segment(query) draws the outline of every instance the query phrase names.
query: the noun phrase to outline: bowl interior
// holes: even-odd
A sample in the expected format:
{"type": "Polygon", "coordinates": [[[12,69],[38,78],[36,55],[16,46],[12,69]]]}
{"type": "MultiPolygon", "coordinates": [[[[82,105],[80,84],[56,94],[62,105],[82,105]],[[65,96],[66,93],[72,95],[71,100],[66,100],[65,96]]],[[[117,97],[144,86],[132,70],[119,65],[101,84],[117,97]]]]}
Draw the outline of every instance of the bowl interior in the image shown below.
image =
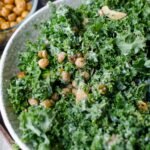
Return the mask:
{"type": "MultiPolygon", "coordinates": [[[[52,14],[50,8],[49,10],[49,6],[46,6],[40,10],[32,16],[27,19],[16,31],[11,38],[7,44],[1,59],[1,63],[0,68],[1,69],[0,76],[0,107],[3,119],[6,126],[11,135],[15,141],[20,147],[21,149],[26,150],[30,148],[31,147],[26,145],[21,141],[20,136],[21,134],[19,130],[19,123],[11,105],[8,99],[7,90],[9,86],[10,79],[15,75],[17,71],[18,57],[19,53],[24,51],[26,43],[28,40],[32,40],[32,41],[37,39],[39,34],[38,30],[36,30],[34,26],[35,24],[37,25],[44,21],[46,21],[51,15],[52,14]]],[[[64,3],[73,7],[78,7],[82,2],[83,4],[84,0],[60,0],[55,2],[57,6],[62,3],[64,3]]]]}

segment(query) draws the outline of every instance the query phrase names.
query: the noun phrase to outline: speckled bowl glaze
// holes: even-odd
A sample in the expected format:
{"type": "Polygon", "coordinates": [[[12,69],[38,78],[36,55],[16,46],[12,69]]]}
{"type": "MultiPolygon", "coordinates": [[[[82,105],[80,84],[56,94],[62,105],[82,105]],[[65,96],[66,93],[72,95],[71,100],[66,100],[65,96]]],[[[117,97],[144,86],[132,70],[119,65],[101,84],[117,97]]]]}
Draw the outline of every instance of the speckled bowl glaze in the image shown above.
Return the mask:
{"type": "MultiPolygon", "coordinates": [[[[51,15],[52,14],[50,9],[48,5],[43,8],[27,19],[15,32],[7,44],[1,59],[0,66],[0,107],[3,119],[6,126],[9,132],[15,141],[19,146],[22,150],[28,150],[33,148],[28,144],[23,143],[21,140],[21,134],[19,130],[19,123],[15,114],[8,98],[7,90],[9,86],[10,79],[15,75],[17,71],[18,57],[19,53],[24,51],[25,49],[25,45],[28,40],[36,40],[38,37],[38,32],[39,31],[34,28],[35,23],[37,25],[44,21],[46,21],[51,15]]],[[[85,2],[81,0],[60,0],[55,2],[56,6],[57,6],[63,3],[69,5],[73,7],[78,7],[81,3],[85,2]]]]}

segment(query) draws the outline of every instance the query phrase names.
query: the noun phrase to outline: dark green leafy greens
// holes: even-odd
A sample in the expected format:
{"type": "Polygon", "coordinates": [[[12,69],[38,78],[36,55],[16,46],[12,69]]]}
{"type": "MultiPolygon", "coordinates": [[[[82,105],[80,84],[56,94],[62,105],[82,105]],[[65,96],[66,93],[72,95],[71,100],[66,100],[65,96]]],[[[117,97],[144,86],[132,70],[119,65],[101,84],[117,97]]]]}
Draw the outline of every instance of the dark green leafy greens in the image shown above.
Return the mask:
{"type": "Polygon", "coordinates": [[[25,78],[21,79],[14,77],[11,82],[8,91],[11,103],[19,117],[23,141],[31,144],[33,149],[44,150],[63,150],[100,150],[107,149],[123,150],[127,149],[131,150],[135,149],[150,150],[150,114],[149,103],[145,98],[148,87],[147,81],[150,77],[150,18],[150,0],[134,0],[130,1],[120,0],[91,0],[75,10],[66,6],[61,6],[54,11],[52,18],[40,26],[41,30],[41,35],[37,42],[29,42],[24,53],[21,54],[20,59],[19,69],[26,72],[25,78]],[[72,80],[76,80],[79,86],[83,88],[88,94],[87,100],[83,100],[76,105],[74,94],[69,94],[63,97],[61,93],[62,88],[66,86],[60,79],[61,69],[70,72],[72,80]],[[57,54],[62,51],[66,52],[69,57],[81,52],[86,59],[86,66],[82,69],[77,69],[75,65],[70,62],[66,59],[63,63],[58,63],[57,58],[57,54]],[[115,21],[103,16],[99,16],[98,11],[103,5],[107,5],[112,9],[127,13],[126,17],[120,20],[115,21]],[[39,100],[41,102],[51,97],[54,92],[60,93],[60,98],[52,108],[45,108],[41,106],[29,106],[28,99],[32,97],[39,100]],[[39,59],[37,53],[44,48],[48,52],[50,64],[46,69],[40,69],[37,63],[39,59]],[[138,109],[137,102],[143,100],[148,106],[148,111],[143,112],[138,109]],[[104,95],[99,92],[98,87],[101,83],[107,86],[107,93],[104,95]],[[81,71],[87,71],[91,74],[89,80],[85,81],[81,75],[81,71]],[[85,19],[88,19],[88,23],[84,23],[85,19]]]}

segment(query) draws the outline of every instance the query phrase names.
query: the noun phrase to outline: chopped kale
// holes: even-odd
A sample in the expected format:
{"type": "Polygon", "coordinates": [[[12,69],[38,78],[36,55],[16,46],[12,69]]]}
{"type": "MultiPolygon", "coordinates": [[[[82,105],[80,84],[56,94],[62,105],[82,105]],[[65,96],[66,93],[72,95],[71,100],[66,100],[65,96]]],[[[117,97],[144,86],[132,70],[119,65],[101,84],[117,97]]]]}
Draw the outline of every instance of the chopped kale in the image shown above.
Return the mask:
{"type": "Polygon", "coordinates": [[[12,79],[8,90],[9,98],[20,121],[20,129],[22,133],[22,138],[25,143],[29,143],[33,149],[42,150],[127,150],[132,150],[136,149],[145,150],[150,150],[150,102],[145,98],[149,87],[148,79],[150,78],[150,58],[149,54],[150,46],[150,0],[134,0],[130,1],[120,0],[88,0],[85,4],[76,9],[71,8],[67,6],[60,6],[54,9],[54,14],[49,20],[39,26],[41,32],[40,38],[35,42],[28,42],[25,52],[21,53],[19,67],[21,73],[12,79]],[[124,18],[117,20],[113,20],[109,14],[100,9],[107,5],[115,15],[121,12],[127,14],[124,18]]]}

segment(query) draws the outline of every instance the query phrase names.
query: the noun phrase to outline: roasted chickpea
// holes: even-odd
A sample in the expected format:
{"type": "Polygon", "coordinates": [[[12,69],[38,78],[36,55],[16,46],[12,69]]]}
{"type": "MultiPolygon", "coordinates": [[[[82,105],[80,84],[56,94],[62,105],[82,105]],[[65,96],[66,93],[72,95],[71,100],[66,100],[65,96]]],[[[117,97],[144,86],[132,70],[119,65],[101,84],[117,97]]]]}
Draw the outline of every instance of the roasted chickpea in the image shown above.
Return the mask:
{"type": "Polygon", "coordinates": [[[16,23],[18,22],[13,22],[15,21],[11,22],[10,23],[10,27],[12,27],[18,24],[16,23]]]}
{"type": "Polygon", "coordinates": [[[62,80],[65,82],[69,82],[71,77],[70,73],[69,73],[65,71],[63,71],[61,75],[62,76],[62,80]]]}
{"type": "Polygon", "coordinates": [[[46,50],[43,50],[38,52],[38,57],[41,58],[48,58],[48,54],[46,50]]]}
{"type": "Polygon", "coordinates": [[[32,98],[28,100],[28,102],[31,106],[35,106],[38,105],[38,100],[37,100],[33,98],[32,98]]]}
{"type": "Polygon", "coordinates": [[[27,11],[23,11],[21,17],[23,18],[28,17],[26,16],[30,13],[27,11]]]}
{"type": "Polygon", "coordinates": [[[16,14],[14,13],[12,13],[8,15],[8,20],[11,21],[15,21],[16,19],[16,14]]]}
{"type": "Polygon", "coordinates": [[[0,10],[4,5],[4,3],[0,1],[0,10]]]}
{"type": "Polygon", "coordinates": [[[53,106],[54,105],[54,101],[52,100],[46,100],[42,102],[39,104],[46,108],[49,108],[53,106]]]}
{"type": "Polygon", "coordinates": [[[88,95],[87,94],[84,90],[80,89],[79,88],[76,92],[76,101],[77,103],[81,101],[82,100],[83,100],[87,99],[88,95]]]}
{"type": "Polygon", "coordinates": [[[85,71],[81,73],[81,77],[82,75],[84,79],[87,80],[91,77],[90,76],[88,72],[85,71]]]}
{"type": "Polygon", "coordinates": [[[13,4],[14,2],[14,0],[3,0],[5,4],[13,4]]]}
{"type": "Polygon", "coordinates": [[[32,4],[33,3],[29,2],[27,4],[27,9],[29,12],[32,8],[32,4]]]}
{"type": "Polygon", "coordinates": [[[15,5],[16,3],[17,8],[21,9],[22,11],[25,10],[26,10],[27,6],[27,5],[25,0],[15,0],[15,5]]]}
{"type": "Polygon", "coordinates": [[[1,15],[4,17],[6,17],[10,14],[10,10],[4,7],[3,7],[1,11],[1,15]]]}
{"type": "Polygon", "coordinates": [[[65,95],[69,94],[69,92],[70,94],[72,90],[68,88],[63,88],[62,90],[62,94],[65,95]]]}
{"type": "Polygon", "coordinates": [[[17,75],[17,77],[21,79],[25,77],[25,72],[19,72],[17,75]]]}
{"type": "Polygon", "coordinates": [[[19,8],[15,7],[14,6],[13,11],[14,13],[19,16],[22,14],[23,10],[19,8]]]}
{"type": "Polygon", "coordinates": [[[59,95],[56,93],[54,93],[51,98],[53,98],[51,99],[55,101],[59,100],[59,95]]]}
{"type": "Polygon", "coordinates": [[[58,62],[61,63],[63,62],[66,56],[66,53],[64,52],[60,52],[57,56],[58,62]]]}
{"type": "Polygon", "coordinates": [[[6,22],[6,20],[1,17],[0,18],[0,24],[4,22],[6,22]]]}
{"type": "Polygon", "coordinates": [[[49,64],[49,60],[45,58],[41,59],[38,61],[38,63],[40,68],[45,69],[49,64]]]}
{"type": "Polygon", "coordinates": [[[21,0],[15,0],[15,6],[16,4],[17,3],[21,0]]]}
{"type": "Polygon", "coordinates": [[[77,67],[78,68],[83,68],[85,65],[85,60],[82,56],[81,58],[77,58],[75,62],[75,64],[77,67]]]}
{"type": "Polygon", "coordinates": [[[10,23],[8,22],[3,22],[1,25],[1,29],[4,30],[9,28],[10,27],[10,23]]]}
{"type": "Polygon", "coordinates": [[[21,2],[28,2],[30,0],[14,0],[16,5],[21,2]]]}
{"type": "Polygon", "coordinates": [[[106,85],[102,84],[99,86],[99,92],[103,95],[105,95],[107,93],[107,89],[106,85]]]}
{"type": "Polygon", "coordinates": [[[14,7],[15,6],[11,4],[7,4],[6,6],[5,4],[5,8],[6,8],[11,11],[12,11],[14,7]]]}
{"type": "Polygon", "coordinates": [[[148,107],[147,103],[146,103],[142,101],[138,101],[137,105],[139,109],[139,110],[144,111],[148,111],[148,107]]]}
{"type": "Polygon", "coordinates": [[[17,17],[16,21],[18,22],[16,23],[19,23],[23,21],[23,18],[21,17],[17,17]]]}

